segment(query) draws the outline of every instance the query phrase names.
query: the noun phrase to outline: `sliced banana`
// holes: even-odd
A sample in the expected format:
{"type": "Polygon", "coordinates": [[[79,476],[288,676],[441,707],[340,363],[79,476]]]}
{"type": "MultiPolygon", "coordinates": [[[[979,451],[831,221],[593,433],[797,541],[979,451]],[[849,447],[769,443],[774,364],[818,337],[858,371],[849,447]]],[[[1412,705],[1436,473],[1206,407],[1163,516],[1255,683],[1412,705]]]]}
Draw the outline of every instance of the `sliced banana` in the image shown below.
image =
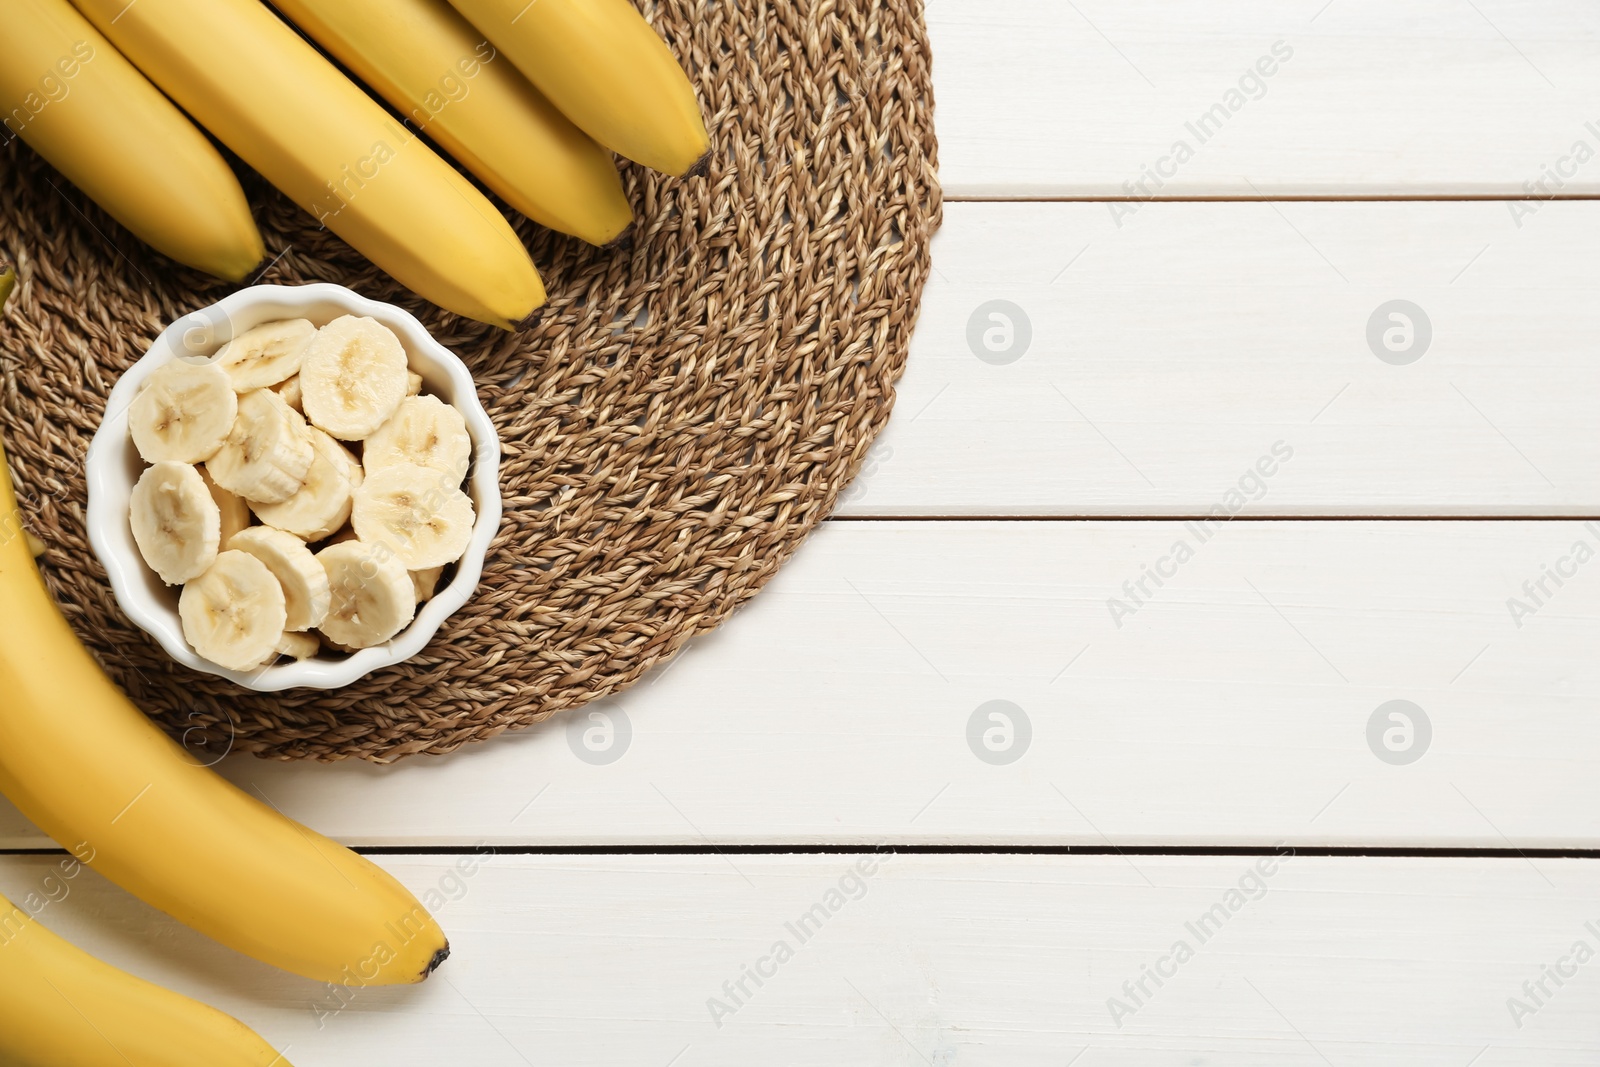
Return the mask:
{"type": "Polygon", "coordinates": [[[420,570],[414,570],[410,572],[414,587],[416,603],[419,605],[431,599],[434,595],[443,570],[442,566],[420,570]]]}
{"type": "Polygon", "coordinates": [[[408,370],[407,375],[407,396],[415,396],[420,394],[423,384],[423,380],[420,374],[408,370]]]}
{"type": "Polygon", "coordinates": [[[263,562],[277,579],[284,593],[286,614],[284,629],[290,632],[303,632],[319,626],[327,615],[330,604],[330,591],[326,572],[303,541],[289,533],[266,526],[254,526],[235,535],[227,544],[228,549],[246,552],[263,562]]]}
{"type": "Polygon", "coordinates": [[[303,414],[303,404],[299,378],[298,374],[273,388],[293,410],[303,414]]]}
{"type": "Polygon", "coordinates": [[[300,383],[304,412],[311,423],[338,439],[352,441],[367,438],[392,416],[407,392],[407,356],[396,334],[370,317],[341,316],[319,330],[301,362],[300,383]]]}
{"type": "Polygon", "coordinates": [[[306,318],[267,322],[252,328],[230,341],[218,352],[215,361],[231,379],[235,392],[242,393],[276,385],[298,373],[303,355],[318,330],[306,318]]]}
{"type": "Polygon", "coordinates": [[[360,649],[380,644],[395,636],[411,622],[415,613],[414,585],[404,564],[382,546],[370,545],[355,539],[323,549],[316,557],[327,573],[332,595],[331,609],[319,628],[335,648],[360,649]]]}
{"type": "Polygon", "coordinates": [[[287,656],[295,660],[303,660],[314,656],[320,651],[321,641],[314,635],[306,633],[285,633],[276,646],[274,656],[287,656]]]}
{"type": "Polygon", "coordinates": [[[161,462],[147,468],[132,490],[130,519],[134,538],[145,561],[167,585],[179,585],[201,575],[216,559],[220,543],[221,514],[197,468],[187,463],[161,462]]]}
{"type": "Polygon", "coordinates": [[[302,486],[294,495],[279,503],[254,505],[253,509],[262,522],[312,542],[320,541],[339,529],[350,517],[353,490],[363,482],[362,465],[348,450],[324,432],[314,427],[308,427],[314,455],[302,486]]]}
{"type": "Polygon", "coordinates": [[[139,454],[149,463],[170,462],[195,463],[206,461],[223,446],[233,425],[237,409],[237,399],[227,374],[213,363],[193,364],[176,358],[153,372],[130,406],[128,418],[130,432],[139,454]]]}
{"type": "Polygon", "coordinates": [[[256,557],[241,550],[222,551],[203,574],[185,585],[179,599],[179,611],[185,638],[199,655],[227,669],[249,672],[268,660],[285,632],[286,604],[284,591],[270,569],[256,557]]]}
{"type": "Polygon", "coordinates": [[[465,477],[471,460],[472,442],[461,412],[435,396],[418,396],[405,398],[390,419],[363,443],[362,462],[368,474],[399,463],[407,463],[435,470],[449,476],[457,486],[465,477]]]}
{"type": "Polygon", "coordinates": [[[303,485],[314,455],[313,444],[304,419],[290,408],[278,394],[268,389],[260,389],[241,395],[238,400],[238,413],[225,443],[207,462],[207,470],[216,484],[252,502],[279,503],[292,497],[303,485]]]}
{"type": "Polygon", "coordinates": [[[470,498],[440,472],[402,462],[371,473],[356,491],[350,520],[360,540],[371,545],[386,545],[408,570],[421,570],[444,565],[460,559],[469,545],[476,515],[470,498]]]}
{"type": "Polygon", "coordinates": [[[220,543],[225,546],[235,534],[251,525],[251,513],[247,502],[240,497],[217,486],[203,467],[197,469],[219,511],[220,517],[220,543]]]}

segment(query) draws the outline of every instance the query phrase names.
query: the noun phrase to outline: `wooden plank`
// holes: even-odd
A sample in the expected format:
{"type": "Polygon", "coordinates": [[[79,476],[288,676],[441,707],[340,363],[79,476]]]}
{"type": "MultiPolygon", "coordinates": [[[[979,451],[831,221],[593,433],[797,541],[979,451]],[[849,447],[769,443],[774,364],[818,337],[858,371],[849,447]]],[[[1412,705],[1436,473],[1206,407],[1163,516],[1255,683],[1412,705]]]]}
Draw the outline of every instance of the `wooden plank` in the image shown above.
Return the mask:
{"type": "MultiPolygon", "coordinates": [[[[1572,958],[1575,943],[1600,950],[1596,907],[1600,870],[1592,860],[1392,859],[948,856],[873,856],[864,875],[855,856],[394,858],[384,862],[417,892],[439,891],[455,954],[423,987],[336,993],[235,956],[85,874],[40,919],[111,962],[212,1002],[252,1023],[299,1067],[355,1063],[500,1065],[590,1063],[701,1067],[769,1062],[824,1067],[841,1063],[1029,1067],[1219,1063],[1254,1065],[1370,1064],[1433,1067],[1590,1064],[1599,1050],[1600,963],[1572,958]],[[1168,977],[1131,994],[1122,988],[1159,966],[1168,977]],[[1522,986],[1543,979],[1548,994],[1537,1005],[1522,986]],[[1568,971],[1560,987],[1540,973],[1547,964],[1568,971]],[[759,987],[743,973],[758,966],[767,973],[759,987]],[[1179,941],[1193,952],[1180,964],[1172,954],[1179,941]],[[1512,997],[1533,1009],[1512,1018],[1512,997]]],[[[0,890],[17,897],[46,885],[47,859],[0,860],[0,890]]]]}
{"type": "Polygon", "coordinates": [[[840,510],[845,515],[1187,515],[1206,512],[1278,441],[1294,454],[1251,513],[1454,515],[1592,514],[1600,509],[1600,435],[1593,432],[1600,374],[1592,349],[1600,328],[1600,306],[1590,296],[1600,284],[1600,202],[1547,204],[1518,230],[1503,203],[1192,203],[1143,205],[1118,228],[1102,204],[955,204],[935,245],[935,265],[894,416],[840,510]],[[1402,323],[1378,312],[1397,299],[1414,303],[1410,352],[1391,353],[1384,343],[1406,344],[1402,323]],[[1376,350],[1367,339],[1373,318],[1381,319],[1376,350]]]}
{"type": "MultiPolygon", "coordinates": [[[[1600,749],[1600,562],[1600,525],[1565,520],[1508,522],[1336,521],[1215,524],[1203,543],[1196,526],[1177,522],[830,523],[744,612],[635,689],[587,711],[441,759],[416,759],[391,767],[228,761],[226,774],[312,826],[348,842],[376,845],[814,843],[1241,844],[1600,847],[1600,788],[1590,754],[1600,749]],[[1397,699],[1414,703],[1407,722],[1378,709],[1397,699]],[[1193,556],[1180,564],[1172,552],[1181,540],[1193,556]],[[1158,589],[1145,568],[1172,573],[1158,589]],[[1571,572],[1558,588],[1546,570],[1571,572]],[[1512,596],[1531,612],[1513,619],[1512,596]]],[[[0,848],[46,844],[9,809],[2,809],[0,848]]]]}
{"type": "Polygon", "coordinates": [[[1375,0],[1220,0],[1198,5],[1165,0],[929,0],[943,184],[954,197],[1343,196],[1497,196],[1594,195],[1600,191],[1600,110],[1600,11],[1581,0],[1413,0],[1402,5],[1375,0]],[[1580,140],[1588,149],[1581,163],[1572,151],[1580,140]]]}

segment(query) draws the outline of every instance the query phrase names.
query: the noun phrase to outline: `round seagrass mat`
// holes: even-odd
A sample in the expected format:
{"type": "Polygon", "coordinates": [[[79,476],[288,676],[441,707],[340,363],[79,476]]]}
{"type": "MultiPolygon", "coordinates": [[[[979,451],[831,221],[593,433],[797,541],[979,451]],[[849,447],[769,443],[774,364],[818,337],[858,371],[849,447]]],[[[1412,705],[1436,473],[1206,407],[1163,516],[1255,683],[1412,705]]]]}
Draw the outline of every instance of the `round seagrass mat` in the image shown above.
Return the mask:
{"type": "Polygon", "coordinates": [[[83,458],[113,383],[169,321],[218,299],[231,289],[146,250],[15,140],[0,155],[0,253],[19,264],[20,283],[0,330],[4,442],[25,516],[48,547],[42,569],[69,619],[114,679],[164,726],[269,757],[378,760],[449,751],[623,689],[755,594],[833,506],[888,416],[929,266],[928,243],[940,220],[929,54],[920,0],[640,0],[696,81],[715,145],[707,175],[676,182],[628,165],[624,174],[638,220],[632,249],[604,253],[514,218],[548,284],[551,303],[538,324],[512,336],[430,307],[385,277],[252,174],[243,175],[273,261],[258,282],[332,281],[408,308],[469,364],[503,441],[504,520],[475,596],[419,657],[340,690],[257,694],[178,666],[122,615],[86,542],[83,458]]]}

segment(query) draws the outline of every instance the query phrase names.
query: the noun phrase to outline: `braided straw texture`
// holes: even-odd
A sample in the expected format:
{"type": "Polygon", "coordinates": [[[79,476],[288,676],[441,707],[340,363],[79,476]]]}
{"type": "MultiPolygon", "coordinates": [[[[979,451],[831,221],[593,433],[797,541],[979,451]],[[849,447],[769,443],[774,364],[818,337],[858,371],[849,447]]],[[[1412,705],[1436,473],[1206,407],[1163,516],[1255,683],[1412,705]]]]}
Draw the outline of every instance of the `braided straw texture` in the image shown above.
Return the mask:
{"type": "Polygon", "coordinates": [[[86,541],[84,456],[114,382],[169,321],[224,296],[227,287],[149,252],[15,140],[0,157],[0,252],[19,265],[19,285],[0,330],[4,442],[25,516],[47,548],[42,569],[66,616],[115,681],[167,729],[275,758],[394,760],[419,753],[444,753],[622,690],[756,593],[832,508],[888,417],[929,267],[929,241],[941,218],[928,44],[919,0],[641,0],[641,7],[683,60],[701,97],[715,145],[707,174],[678,182],[627,165],[624,176],[637,219],[632,249],[602,252],[515,218],[550,288],[550,303],[539,323],[512,336],[435,309],[392,282],[252,174],[244,176],[272,261],[257,282],[331,281],[406,307],[470,365],[503,442],[504,520],[476,594],[419,657],[340,690],[255,694],[178,666],[123,616],[86,541]]]}

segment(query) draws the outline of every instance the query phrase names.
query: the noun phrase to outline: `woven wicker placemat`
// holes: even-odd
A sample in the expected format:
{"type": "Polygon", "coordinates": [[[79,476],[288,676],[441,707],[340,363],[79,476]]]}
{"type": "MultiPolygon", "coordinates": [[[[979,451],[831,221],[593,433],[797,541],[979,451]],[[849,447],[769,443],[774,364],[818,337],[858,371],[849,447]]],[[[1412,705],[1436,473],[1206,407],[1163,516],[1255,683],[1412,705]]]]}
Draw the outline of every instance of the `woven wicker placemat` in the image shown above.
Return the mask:
{"type": "Polygon", "coordinates": [[[476,594],[419,657],[340,690],[256,694],[176,665],[121,613],[85,538],[84,456],[111,386],[167,323],[231,289],[147,251],[15,140],[0,157],[0,249],[19,265],[20,283],[0,330],[4,443],[25,516],[47,547],[43,572],[74,628],[135,702],[173,731],[230,739],[234,748],[280,758],[393,760],[418,753],[444,753],[621,690],[753,596],[831,509],[888,416],[929,266],[928,243],[940,220],[929,54],[920,0],[640,0],[696,81],[715,144],[707,175],[676,182],[628,165],[624,175],[638,221],[631,250],[602,252],[515,219],[550,288],[550,305],[537,325],[510,336],[427,306],[373,268],[252,174],[245,181],[273,261],[257,282],[333,281],[408,308],[469,364],[503,441],[504,520],[476,594]]]}

